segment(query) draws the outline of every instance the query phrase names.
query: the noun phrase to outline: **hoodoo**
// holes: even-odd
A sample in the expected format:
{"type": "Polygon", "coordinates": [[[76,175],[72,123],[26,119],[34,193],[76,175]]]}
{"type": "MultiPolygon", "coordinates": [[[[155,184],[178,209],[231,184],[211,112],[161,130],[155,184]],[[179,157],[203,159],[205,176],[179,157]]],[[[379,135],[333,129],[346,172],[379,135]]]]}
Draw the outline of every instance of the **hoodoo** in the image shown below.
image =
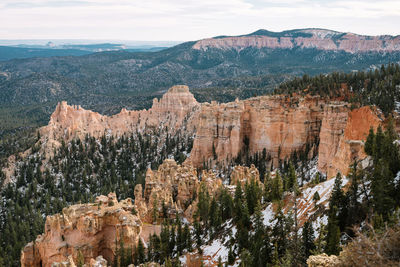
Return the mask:
{"type": "Polygon", "coordinates": [[[50,151],[55,147],[59,146],[61,138],[67,141],[73,138],[83,138],[88,134],[98,138],[106,132],[117,136],[138,131],[148,131],[165,127],[171,132],[183,130],[188,137],[194,135],[194,142],[190,157],[193,166],[201,167],[204,162],[215,161],[226,162],[235,158],[245,146],[251,154],[265,150],[272,160],[272,164],[277,164],[278,160],[288,158],[293,152],[302,150],[308,145],[315,146],[319,140],[318,156],[319,160],[318,165],[319,170],[327,174],[329,178],[334,176],[338,171],[347,175],[348,167],[355,158],[363,157],[362,147],[370,127],[376,128],[381,122],[379,111],[366,106],[352,111],[349,104],[345,102],[328,101],[317,96],[303,96],[295,95],[290,97],[285,95],[263,96],[227,103],[198,103],[190,92],[188,86],[173,86],[160,100],[154,99],[152,108],[148,110],[134,111],[123,110],[114,116],[104,116],[91,111],[85,110],[78,106],[70,106],[63,102],[58,105],[48,125],[40,129],[44,146],[50,151]]]}

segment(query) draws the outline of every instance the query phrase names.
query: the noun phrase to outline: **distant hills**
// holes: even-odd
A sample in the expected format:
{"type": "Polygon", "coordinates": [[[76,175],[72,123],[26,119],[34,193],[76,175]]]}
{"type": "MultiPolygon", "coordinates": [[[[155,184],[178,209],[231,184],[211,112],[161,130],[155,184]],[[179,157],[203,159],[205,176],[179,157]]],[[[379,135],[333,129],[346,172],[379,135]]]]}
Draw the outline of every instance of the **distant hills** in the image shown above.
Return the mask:
{"type": "Polygon", "coordinates": [[[0,61],[4,61],[13,59],[17,59],[37,57],[43,57],[66,56],[79,56],[88,54],[93,52],[76,49],[60,49],[38,48],[12,47],[8,46],[0,46],[0,61]]]}
{"type": "Polygon", "coordinates": [[[131,52],[153,52],[162,50],[168,48],[163,46],[143,45],[129,46],[122,44],[103,43],[95,44],[67,44],[57,45],[52,42],[48,42],[46,45],[28,44],[21,44],[10,46],[0,45],[0,61],[5,61],[13,59],[18,59],[40,57],[70,56],[79,56],[97,52],[112,51],[125,50],[131,52]]]}
{"type": "MultiPolygon", "coordinates": [[[[2,124],[8,129],[21,125],[15,122],[22,116],[35,117],[38,124],[44,124],[56,102],[62,100],[107,114],[112,114],[124,107],[133,109],[150,107],[152,97],[159,96],[168,88],[176,84],[188,84],[198,100],[203,101],[214,99],[221,101],[231,101],[237,97],[244,98],[269,92],[279,83],[292,77],[307,74],[312,75],[337,71],[348,71],[372,69],[382,64],[400,61],[400,36],[365,36],[320,29],[304,29],[280,32],[261,30],[246,35],[230,37],[224,36],[184,43],[152,53],[139,51],[132,52],[125,50],[112,51],[79,55],[17,59],[0,62],[0,120],[2,122],[2,113],[9,112],[5,119],[14,118],[9,122],[2,124]]],[[[90,51],[77,50],[82,54],[90,51]]],[[[57,53],[58,49],[49,49],[57,53]]]]}

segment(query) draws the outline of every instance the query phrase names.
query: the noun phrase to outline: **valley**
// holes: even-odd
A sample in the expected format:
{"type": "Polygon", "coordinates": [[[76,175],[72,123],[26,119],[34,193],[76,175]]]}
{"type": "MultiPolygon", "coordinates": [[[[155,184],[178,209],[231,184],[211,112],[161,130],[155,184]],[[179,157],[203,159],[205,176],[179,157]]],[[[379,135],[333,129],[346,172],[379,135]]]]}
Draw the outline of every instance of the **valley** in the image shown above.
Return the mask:
{"type": "Polygon", "coordinates": [[[221,36],[184,43],[154,52],[109,51],[84,55],[14,59],[0,62],[0,266],[64,267],[201,266],[396,266],[400,260],[398,249],[400,212],[400,109],[400,36],[367,36],[312,28],[277,32],[262,30],[239,36],[221,36]]]}

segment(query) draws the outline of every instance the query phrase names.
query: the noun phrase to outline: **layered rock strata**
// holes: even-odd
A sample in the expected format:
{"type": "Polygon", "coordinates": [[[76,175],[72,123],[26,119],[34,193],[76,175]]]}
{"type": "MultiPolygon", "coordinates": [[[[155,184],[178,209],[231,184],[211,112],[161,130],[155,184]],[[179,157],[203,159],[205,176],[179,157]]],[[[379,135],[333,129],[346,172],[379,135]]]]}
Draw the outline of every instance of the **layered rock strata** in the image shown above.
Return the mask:
{"type": "Polygon", "coordinates": [[[375,130],[382,122],[378,111],[369,107],[364,107],[350,111],[348,104],[343,103],[326,105],[320,135],[318,169],[326,173],[328,177],[333,177],[339,172],[343,174],[347,174],[350,165],[354,160],[361,159],[366,157],[363,147],[367,136],[371,127],[375,130]]]}
{"type": "Polygon", "coordinates": [[[322,119],[324,115],[324,109],[325,103],[318,97],[292,97],[280,95],[276,96],[264,96],[223,104],[212,103],[202,105],[198,119],[198,126],[190,158],[195,166],[201,166],[210,159],[214,158],[218,161],[231,160],[238,156],[239,152],[245,148],[252,154],[256,152],[261,152],[264,148],[268,154],[276,163],[278,159],[289,157],[294,151],[303,149],[307,143],[311,143],[318,139],[322,119]]]}
{"type": "Polygon", "coordinates": [[[222,180],[216,177],[213,172],[207,172],[203,171],[202,176],[202,181],[200,182],[198,176],[197,171],[189,161],[180,166],[173,159],[167,159],[159,167],[157,171],[148,170],[146,174],[145,186],[143,190],[141,183],[135,186],[135,204],[141,218],[146,222],[155,223],[161,216],[165,218],[174,218],[178,215],[183,215],[190,220],[192,219],[195,211],[197,201],[196,199],[197,193],[200,187],[200,183],[204,183],[210,194],[214,194],[222,185],[222,180]]]}
{"type": "Polygon", "coordinates": [[[105,134],[109,135],[120,136],[124,134],[167,127],[172,131],[188,126],[187,131],[193,131],[194,127],[191,118],[200,105],[189,91],[188,87],[183,85],[177,85],[169,89],[160,100],[154,98],[152,108],[148,110],[130,111],[123,109],[118,114],[111,116],[107,116],[88,110],[83,109],[79,106],[70,106],[64,101],[59,103],[51,117],[48,125],[40,129],[40,133],[42,137],[42,143],[52,147],[56,147],[60,145],[59,140],[69,141],[74,138],[78,138],[83,139],[87,134],[92,136],[98,138],[105,134]]]}
{"type": "Polygon", "coordinates": [[[139,235],[141,231],[142,223],[139,217],[131,213],[134,208],[133,202],[129,199],[118,202],[114,193],[107,196],[99,196],[94,204],[80,204],[71,206],[63,209],[62,213],[46,217],[45,230],[43,234],[38,236],[36,240],[26,245],[22,252],[21,261],[21,266],[32,267],[50,267],[53,263],[68,262],[72,260],[76,263],[79,257],[83,257],[85,263],[89,264],[92,259],[102,255],[108,262],[112,262],[119,242],[122,239],[127,248],[134,248],[139,240],[139,235]]]}
{"type": "MultiPolygon", "coordinates": [[[[195,168],[201,167],[205,164],[226,163],[238,156],[242,150],[250,154],[265,151],[275,167],[280,159],[288,158],[295,151],[303,150],[308,144],[312,146],[320,142],[318,153],[319,161],[318,167],[320,171],[326,173],[331,177],[338,171],[347,174],[347,168],[355,158],[363,157],[363,142],[370,127],[375,127],[381,123],[378,111],[365,107],[351,111],[348,103],[331,101],[315,96],[287,96],[281,95],[256,97],[240,101],[219,104],[215,102],[198,104],[186,86],[174,86],[159,100],[155,99],[151,109],[139,111],[122,110],[119,114],[110,117],[69,105],[63,102],[58,105],[48,125],[40,129],[42,148],[50,154],[61,144],[61,140],[69,141],[74,138],[84,138],[87,134],[98,138],[104,134],[120,135],[163,128],[172,133],[179,130],[189,136],[194,136],[193,147],[190,156],[190,160],[195,168]]],[[[13,173],[11,170],[4,173],[13,173]]]]}
{"type": "Polygon", "coordinates": [[[344,51],[349,53],[370,52],[389,52],[400,51],[400,36],[364,36],[351,33],[342,33],[320,29],[305,29],[298,31],[299,35],[287,33],[289,34],[280,33],[283,36],[268,36],[255,33],[251,35],[215,38],[204,39],[196,42],[192,47],[198,50],[206,50],[212,48],[229,50],[232,49],[240,51],[240,50],[251,47],[260,48],[280,49],[305,48],[309,48],[321,50],[336,51],[344,51]]]}

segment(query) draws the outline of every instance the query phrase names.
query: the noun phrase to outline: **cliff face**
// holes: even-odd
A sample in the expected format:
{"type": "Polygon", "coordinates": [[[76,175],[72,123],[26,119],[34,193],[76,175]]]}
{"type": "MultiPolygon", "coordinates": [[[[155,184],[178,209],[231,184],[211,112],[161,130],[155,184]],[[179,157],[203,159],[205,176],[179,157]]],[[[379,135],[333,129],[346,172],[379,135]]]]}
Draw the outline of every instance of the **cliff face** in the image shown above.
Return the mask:
{"type": "Polygon", "coordinates": [[[109,263],[113,260],[116,249],[116,240],[122,238],[126,247],[135,247],[138,241],[142,225],[140,218],[131,213],[134,207],[130,199],[118,202],[114,193],[107,196],[99,196],[94,204],[89,204],[75,205],[63,209],[62,213],[47,217],[45,225],[45,230],[44,234],[38,236],[36,240],[25,246],[21,256],[21,266],[33,267],[37,266],[50,267],[55,262],[70,262],[69,255],[75,263],[81,254],[87,263],[101,254],[109,263]]]}
{"type": "Polygon", "coordinates": [[[333,104],[325,106],[325,115],[322,121],[322,125],[320,135],[318,169],[327,174],[327,177],[333,177],[339,172],[347,175],[349,166],[355,159],[361,159],[366,156],[363,147],[370,128],[373,127],[375,130],[382,122],[377,111],[369,107],[364,107],[350,111],[347,104],[342,103],[340,104],[333,104]]]}
{"type": "Polygon", "coordinates": [[[194,141],[190,159],[194,167],[200,167],[206,162],[226,162],[236,157],[245,148],[251,154],[265,150],[275,167],[279,159],[287,158],[295,151],[303,150],[307,144],[315,144],[319,139],[320,143],[318,153],[319,159],[318,168],[330,177],[335,175],[337,171],[347,174],[347,168],[354,158],[363,156],[363,143],[370,127],[376,127],[380,122],[376,112],[367,108],[363,108],[351,111],[348,103],[328,101],[316,96],[262,96],[234,102],[218,104],[214,102],[199,104],[194,98],[186,86],[174,86],[159,101],[155,99],[150,110],[132,111],[122,110],[119,114],[109,117],[90,111],[85,110],[80,107],[69,106],[64,102],[60,103],[51,117],[49,125],[40,129],[43,147],[48,153],[60,146],[60,139],[68,141],[74,138],[83,138],[87,134],[97,137],[101,137],[104,133],[118,136],[128,133],[158,129],[167,129],[171,133],[180,130],[189,136],[194,135],[194,141]]]}
{"type": "MultiPolygon", "coordinates": [[[[148,236],[143,236],[142,230],[146,221],[156,224],[166,218],[174,218],[179,215],[191,221],[196,210],[198,191],[202,183],[211,195],[215,195],[223,185],[221,179],[217,178],[213,172],[202,172],[202,182],[199,182],[196,169],[189,162],[179,166],[174,160],[167,159],[159,166],[158,170],[153,171],[149,169],[146,176],[144,191],[140,183],[134,188],[135,204],[130,198],[118,202],[115,193],[111,193],[107,196],[97,196],[95,203],[74,205],[63,209],[62,213],[47,217],[46,220],[44,233],[25,246],[21,255],[21,267],[75,266],[80,256],[88,266],[107,266],[107,261],[110,265],[114,259],[118,245],[122,238],[125,248],[135,248],[140,238],[144,241],[148,236]]],[[[243,168],[243,174],[251,174],[248,168],[243,168]]]]}
{"type": "Polygon", "coordinates": [[[195,166],[201,166],[203,162],[213,157],[220,161],[235,158],[242,149],[247,146],[250,154],[265,150],[277,163],[277,159],[287,157],[296,150],[303,149],[306,144],[318,138],[321,122],[324,115],[324,101],[316,97],[296,97],[290,98],[283,96],[264,96],[225,104],[207,104],[203,106],[198,117],[198,127],[191,155],[191,160],[195,166]]]}
{"type": "Polygon", "coordinates": [[[155,129],[166,126],[170,129],[175,130],[185,125],[191,125],[191,118],[194,113],[198,109],[199,105],[193,96],[189,91],[188,87],[183,85],[171,87],[168,91],[160,100],[154,99],[152,108],[148,110],[134,111],[129,111],[123,108],[119,114],[111,116],[104,116],[98,113],[84,109],[79,106],[70,106],[65,102],[59,103],[51,117],[48,125],[40,129],[40,134],[48,139],[57,141],[62,138],[67,141],[76,138],[83,138],[88,134],[97,138],[105,134],[111,134],[116,136],[120,136],[126,133],[132,133],[136,131],[142,131],[145,129],[155,129]]]}
{"type": "Polygon", "coordinates": [[[209,48],[242,50],[249,47],[260,48],[282,49],[303,48],[314,48],[320,50],[343,51],[351,53],[366,52],[389,52],[400,51],[400,36],[366,36],[349,33],[343,33],[320,29],[305,29],[296,31],[277,33],[272,34],[256,33],[250,35],[242,36],[214,38],[204,39],[197,42],[193,45],[193,49],[206,50],[209,48]]]}
{"type": "MultiPolygon", "coordinates": [[[[156,223],[159,218],[175,218],[177,214],[184,214],[187,219],[191,221],[198,201],[192,197],[196,196],[201,184],[198,179],[197,171],[192,165],[190,160],[182,165],[178,165],[173,159],[166,159],[155,172],[149,169],[146,174],[145,187],[143,191],[141,183],[135,186],[135,202],[140,216],[145,222],[156,223]]],[[[216,177],[214,173],[202,171],[202,183],[204,183],[210,194],[214,194],[222,185],[222,180],[216,177]]]]}

